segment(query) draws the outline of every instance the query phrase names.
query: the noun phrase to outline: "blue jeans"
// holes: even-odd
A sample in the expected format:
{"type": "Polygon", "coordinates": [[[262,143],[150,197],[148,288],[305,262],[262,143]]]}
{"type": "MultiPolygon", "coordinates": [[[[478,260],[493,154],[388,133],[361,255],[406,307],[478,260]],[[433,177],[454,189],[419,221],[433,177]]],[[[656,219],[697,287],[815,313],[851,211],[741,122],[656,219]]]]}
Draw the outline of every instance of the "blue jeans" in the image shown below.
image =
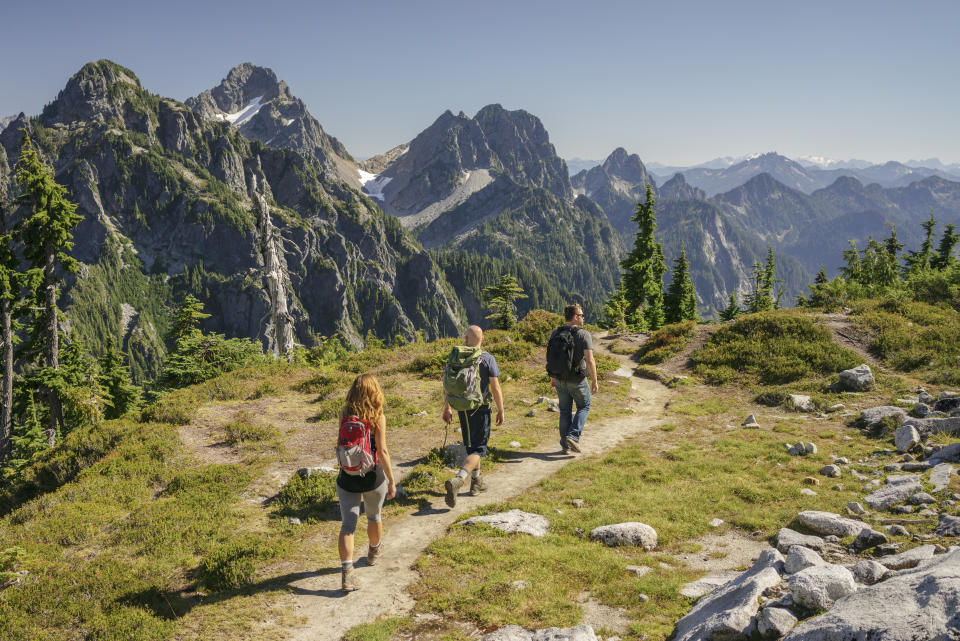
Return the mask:
{"type": "Polygon", "coordinates": [[[566,449],[565,438],[569,437],[573,440],[579,441],[588,415],[591,403],[591,395],[589,381],[585,378],[579,381],[555,379],[558,396],[559,412],[559,432],[561,448],[566,449]],[[574,401],[577,408],[576,413],[571,412],[574,401]]]}

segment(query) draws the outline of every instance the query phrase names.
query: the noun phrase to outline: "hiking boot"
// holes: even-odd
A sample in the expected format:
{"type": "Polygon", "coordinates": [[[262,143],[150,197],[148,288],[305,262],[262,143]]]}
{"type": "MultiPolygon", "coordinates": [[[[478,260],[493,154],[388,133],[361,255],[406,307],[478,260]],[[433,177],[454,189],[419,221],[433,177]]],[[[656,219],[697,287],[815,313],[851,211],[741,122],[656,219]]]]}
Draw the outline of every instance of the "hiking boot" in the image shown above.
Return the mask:
{"type": "Polygon", "coordinates": [[[342,591],[347,592],[355,591],[360,587],[355,576],[354,569],[351,565],[349,568],[342,569],[342,591]]]}
{"type": "Polygon", "coordinates": [[[445,482],[446,495],[445,496],[445,501],[448,507],[452,508],[456,506],[457,497],[457,493],[462,487],[464,483],[464,479],[458,476],[454,476],[453,478],[449,479],[445,482]]]}
{"type": "Polygon", "coordinates": [[[565,437],[565,444],[568,449],[576,453],[580,453],[581,451],[578,441],[573,439],[569,437],[565,437]]]}
{"type": "Polygon", "coordinates": [[[488,490],[488,487],[484,480],[485,479],[481,476],[471,478],[471,481],[469,493],[470,496],[476,496],[479,494],[488,490]]]}
{"type": "Polygon", "coordinates": [[[367,557],[367,562],[369,566],[374,566],[380,557],[382,553],[382,543],[378,546],[369,546],[367,557]]]}

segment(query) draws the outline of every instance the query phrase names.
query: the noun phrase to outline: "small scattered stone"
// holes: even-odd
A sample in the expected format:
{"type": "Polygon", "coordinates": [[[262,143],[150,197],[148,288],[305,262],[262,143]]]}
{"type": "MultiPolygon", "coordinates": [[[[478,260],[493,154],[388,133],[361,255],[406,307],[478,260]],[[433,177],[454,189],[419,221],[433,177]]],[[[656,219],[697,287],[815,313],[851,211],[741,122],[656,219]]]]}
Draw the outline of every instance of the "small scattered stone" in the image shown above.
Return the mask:
{"type": "Polygon", "coordinates": [[[778,533],[776,547],[782,553],[788,553],[793,546],[801,546],[809,548],[816,551],[823,551],[825,547],[825,540],[819,536],[805,535],[788,528],[782,528],[778,533]]]}
{"type": "Polygon", "coordinates": [[[808,455],[813,454],[817,454],[818,450],[817,445],[811,442],[809,442],[804,444],[804,449],[808,455]]]}
{"type": "Polygon", "coordinates": [[[513,589],[517,591],[521,591],[525,590],[529,588],[531,584],[527,581],[523,580],[516,580],[511,584],[513,589]]]}
{"type": "Polygon", "coordinates": [[[839,466],[830,464],[823,467],[819,470],[819,474],[832,478],[838,478],[842,476],[841,470],[839,466]]]}
{"type": "Polygon", "coordinates": [[[812,412],[816,410],[816,408],[809,395],[791,394],[789,396],[789,402],[797,411],[806,412],[812,412]]]}
{"type": "Polygon", "coordinates": [[[615,524],[597,527],[590,534],[591,540],[600,540],[607,546],[630,545],[641,546],[647,551],[657,548],[657,534],[654,528],[646,524],[638,522],[627,522],[625,523],[615,524]]]}
{"type": "Polygon", "coordinates": [[[288,516],[288,523],[292,524],[293,525],[301,525],[301,521],[299,518],[290,516],[289,518],[288,516]]]}
{"type": "Polygon", "coordinates": [[[760,427],[760,426],[756,419],[754,414],[751,414],[743,421],[742,426],[743,428],[752,429],[756,429],[760,427]]]}
{"type": "Polygon", "coordinates": [[[468,518],[460,523],[465,526],[481,523],[508,533],[523,533],[538,537],[545,536],[549,528],[549,523],[545,516],[524,512],[517,508],[504,512],[468,518]]]}
{"type": "Polygon", "coordinates": [[[901,468],[904,471],[911,472],[924,471],[929,469],[933,467],[933,465],[926,461],[916,461],[912,462],[904,463],[901,468]]]}
{"type": "Polygon", "coordinates": [[[854,516],[858,516],[867,514],[867,510],[858,502],[851,501],[847,503],[846,508],[847,512],[854,516]]]}
{"type": "Polygon", "coordinates": [[[757,619],[757,629],[761,636],[768,638],[782,638],[794,628],[798,623],[798,619],[787,609],[776,607],[765,607],[760,613],[757,619]]]}
{"type": "Polygon", "coordinates": [[[893,507],[891,511],[896,514],[913,514],[916,508],[911,505],[900,505],[900,506],[893,507]]]}
{"type": "Polygon", "coordinates": [[[921,440],[920,435],[916,428],[910,424],[905,424],[897,428],[894,435],[894,442],[899,452],[908,452],[920,444],[921,440]]]}
{"type": "Polygon", "coordinates": [[[850,548],[855,552],[859,553],[865,550],[888,542],[887,536],[881,532],[876,531],[871,528],[865,528],[857,535],[850,548]]]}
{"type": "Polygon", "coordinates": [[[919,492],[910,497],[909,502],[914,505],[923,505],[932,503],[936,503],[936,499],[928,493],[924,492],[919,492]]]}
{"type": "Polygon", "coordinates": [[[797,545],[790,547],[784,563],[784,571],[789,574],[793,574],[811,566],[822,565],[826,563],[821,556],[811,549],[797,545]]]}
{"type": "Polygon", "coordinates": [[[525,416],[528,417],[532,417],[536,416],[537,412],[537,411],[535,408],[530,410],[529,411],[525,416]]]}
{"type": "Polygon", "coordinates": [[[875,556],[887,556],[896,554],[903,545],[903,543],[897,542],[893,542],[877,546],[874,550],[875,556]]]}
{"type": "Polygon", "coordinates": [[[817,492],[811,489],[807,488],[801,488],[800,491],[801,494],[807,496],[817,496],[818,494],[817,492]]]}
{"type": "Polygon", "coordinates": [[[826,409],[827,412],[832,413],[844,410],[846,406],[842,403],[837,403],[830,406],[826,409]]]}
{"type": "Polygon", "coordinates": [[[583,508],[585,504],[584,500],[579,498],[576,498],[571,501],[572,505],[577,508],[583,508]]]}
{"type": "Polygon", "coordinates": [[[893,536],[909,536],[909,531],[905,527],[899,524],[894,524],[887,527],[888,533],[893,536]]]}
{"type": "Polygon", "coordinates": [[[519,448],[522,446],[520,442],[514,441],[512,441],[508,443],[508,447],[515,448],[519,448]]]}
{"type": "Polygon", "coordinates": [[[642,603],[649,601],[649,596],[643,593],[639,593],[641,594],[638,594],[638,601],[642,603]]]}
{"type": "Polygon", "coordinates": [[[840,541],[840,537],[836,535],[826,535],[824,538],[825,542],[831,544],[838,544],[840,541]]]}
{"type": "Polygon", "coordinates": [[[814,477],[808,476],[803,479],[804,484],[816,486],[820,484],[820,480],[814,477]]]}
{"type": "Polygon", "coordinates": [[[715,528],[719,527],[724,524],[723,520],[718,518],[714,518],[708,523],[711,527],[715,528]]]}
{"type": "Polygon", "coordinates": [[[872,585],[883,579],[890,571],[880,563],[876,561],[868,559],[860,560],[854,567],[852,571],[855,579],[859,582],[866,585],[872,585]]]}
{"type": "Polygon", "coordinates": [[[652,571],[652,567],[646,566],[626,565],[624,570],[626,570],[638,578],[640,578],[652,571]]]}
{"type": "Polygon", "coordinates": [[[890,464],[886,464],[882,469],[887,472],[892,472],[901,471],[902,465],[898,463],[892,463],[890,464]]]}

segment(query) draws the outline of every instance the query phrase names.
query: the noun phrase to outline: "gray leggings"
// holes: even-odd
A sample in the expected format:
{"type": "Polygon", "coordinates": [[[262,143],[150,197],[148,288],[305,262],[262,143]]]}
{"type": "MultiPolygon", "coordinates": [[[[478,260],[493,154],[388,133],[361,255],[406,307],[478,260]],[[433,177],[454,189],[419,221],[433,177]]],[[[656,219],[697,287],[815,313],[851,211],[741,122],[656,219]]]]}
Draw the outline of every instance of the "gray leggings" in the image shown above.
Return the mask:
{"type": "Polygon", "coordinates": [[[356,529],[360,513],[360,505],[363,501],[368,523],[381,522],[381,509],[387,493],[387,483],[382,471],[378,469],[377,480],[380,481],[375,489],[365,492],[350,492],[337,485],[336,489],[339,501],[342,523],[340,533],[353,534],[356,529]]]}

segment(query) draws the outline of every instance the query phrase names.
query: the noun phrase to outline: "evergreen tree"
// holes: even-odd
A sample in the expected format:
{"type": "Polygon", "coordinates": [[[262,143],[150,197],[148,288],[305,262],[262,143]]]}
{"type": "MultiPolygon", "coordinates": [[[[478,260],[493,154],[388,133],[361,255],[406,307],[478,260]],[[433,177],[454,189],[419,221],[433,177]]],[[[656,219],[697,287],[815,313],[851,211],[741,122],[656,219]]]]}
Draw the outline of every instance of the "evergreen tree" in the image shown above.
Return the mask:
{"type": "Polygon", "coordinates": [[[960,235],[955,233],[955,224],[951,223],[946,225],[938,247],[937,253],[933,260],[933,267],[942,270],[948,268],[954,261],[953,252],[955,247],[960,239],[960,235]]]}
{"type": "Polygon", "coordinates": [[[175,310],[169,337],[175,343],[185,336],[200,332],[199,325],[202,320],[210,317],[211,315],[203,312],[204,306],[201,302],[192,295],[188,294],[184,299],[180,306],[175,310]]]}
{"type": "Polygon", "coordinates": [[[891,232],[889,237],[884,242],[884,246],[890,256],[896,265],[899,258],[899,253],[904,248],[903,244],[899,242],[896,231],[896,226],[892,224],[890,226],[891,232]]]}
{"type": "Polygon", "coordinates": [[[738,304],[736,292],[732,292],[729,294],[728,305],[720,312],[719,317],[720,321],[729,321],[735,319],[741,312],[738,304]]]}
{"type": "Polygon", "coordinates": [[[924,239],[921,245],[920,250],[916,252],[910,250],[909,255],[906,259],[906,273],[913,273],[926,270],[930,268],[934,257],[933,250],[933,236],[935,225],[935,220],[932,208],[931,207],[930,218],[921,225],[925,233],[924,239]]]}
{"type": "Polygon", "coordinates": [[[661,245],[655,241],[656,222],[655,203],[651,185],[647,183],[645,201],[638,204],[632,220],[638,224],[638,230],[635,237],[634,246],[629,255],[620,262],[624,272],[621,285],[631,313],[642,309],[647,328],[652,330],[660,327],[664,322],[662,277],[666,270],[661,245]]]}
{"type": "Polygon", "coordinates": [[[514,301],[523,298],[527,297],[513,275],[504,274],[497,283],[482,290],[482,302],[491,312],[486,318],[491,320],[494,328],[503,329],[511,329],[516,322],[515,308],[514,301]]]}
{"type": "Polygon", "coordinates": [[[846,281],[863,282],[863,272],[860,257],[860,253],[855,241],[850,240],[848,249],[842,253],[845,264],[841,269],[841,274],[846,281]]]}
{"type": "Polygon", "coordinates": [[[826,273],[823,265],[821,264],[820,268],[818,272],[815,277],[815,282],[814,280],[815,285],[822,285],[828,282],[829,280],[826,273]]]}
{"type": "Polygon", "coordinates": [[[607,326],[621,333],[628,331],[628,314],[629,306],[623,290],[620,286],[606,302],[604,308],[604,316],[607,326]]]}
{"type": "Polygon", "coordinates": [[[689,271],[689,263],[685,255],[685,249],[681,246],[681,253],[675,264],[670,285],[664,300],[665,323],[674,323],[686,320],[697,320],[696,307],[696,292],[689,271]]]}
{"type": "Polygon", "coordinates": [[[19,272],[19,261],[13,248],[13,241],[8,222],[10,211],[8,191],[7,159],[4,150],[0,146],[0,343],[0,360],[0,375],[2,375],[2,389],[0,389],[0,462],[9,454],[11,445],[13,400],[14,356],[13,348],[17,337],[16,333],[20,326],[15,317],[24,284],[24,275],[19,272]]]}
{"type": "Polygon", "coordinates": [[[777,288],[775,284],[783,282],[775,278],[775,261],[772,246],[768,246],[768,256],[765,266],[756,261],[753,265],[752,284],[752,290],[745,299],[746,311],[753,313],[778,309],[783,293],[782,289],[777,288]]]}
{"type": "Polygon", "coordinates": [[[764,283],[766,290],[770,293],[772,309],[780,309],[780,304],[784,291],[778,284],[783,284],[783,281],[775,277],[776,269],[774,252],[771,245],[768,245],[768,255],[766,264],[764,270],[764,283]]]}
{"type": "Polygon", "coordinates": [[[58,290],[61,282],[57,274],[58,268],[65,272],[76,273],[79,263],[67,253],[73,248],[72,231],[82,218],[76,211],[76,205],[67,199],[65,188],[56,183],[52,170],[42,162],[28,135],[25,131],[16,168],[16,176],[20,189],[19,201],[26,209],[25,217],[18,232],[18,237],[23,243],[23,254],[31,269],[37,273],[36,286],[33,290],[34,301],[38,308],[30,334],[32,349],[42,352],[43,367],[49,370],[40,377],[46,382],[43,391],[49,410],[46,432],[48,446],[52,446],[64,421],[60,396],[50,384],[56,379],[56,372],[59,368],[59,327],[58,290]]]}
{"type": "Polygon", "coordinates": [[[105,418],[110,419],[118,418],[137,408],[140,400],[141,390],[138,386],[132,384],[129,370],[123,361],[123,355],[116,347],[112,337],[107,346],[107,350],[100,358],[100,371],[98,379],[106,397],[108,407],[105,412],[105,418]]]}
{"type": "Polygon", "coordinates": [[[47,448],[47,438],[42,417],[42,409],[36,401],[34,390],[26,390],[23,406],[18,414],[22,416],[22,423],[18,425],[12,436],[12,447],[9,459],[10,466],[14,470],[21,469],[31,462],[36,456],[47,448]]]}

